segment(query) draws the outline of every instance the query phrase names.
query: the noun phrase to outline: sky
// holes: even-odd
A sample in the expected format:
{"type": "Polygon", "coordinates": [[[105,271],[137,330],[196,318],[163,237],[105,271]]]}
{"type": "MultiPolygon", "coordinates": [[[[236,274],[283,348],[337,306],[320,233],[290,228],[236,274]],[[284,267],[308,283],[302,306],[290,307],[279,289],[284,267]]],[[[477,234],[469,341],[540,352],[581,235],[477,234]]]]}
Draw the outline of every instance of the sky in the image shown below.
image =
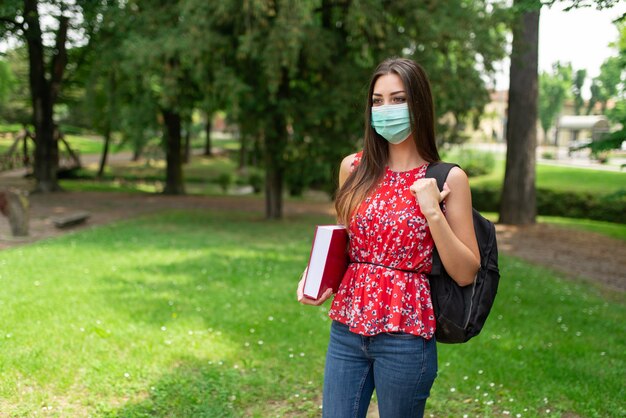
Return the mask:
{"type": "MultiPolygon", "coordinates": [[[[582,95],[589,99],[590,94],[588,89],[592,78],[599,74],[601,65],[608,57],[617,55],[617,50],[610,48],[609,43],[618,40],[618,32],[612,21],[626,12],[626,2],[621,2],[610,9],[600,10],[593,8],[578,9],[567,12],[562,11],[563,6],[543,7],[540,14],[539,41],[539,71],[551,71],[552,64],[558,61],[562,63],[571,62],[574,70],[587,69],[587,82],[582,95]]],[[[498,66],[501,70],[496,79],[497,89],[508,89],[508,74],[509,60],[498,66]]]]}

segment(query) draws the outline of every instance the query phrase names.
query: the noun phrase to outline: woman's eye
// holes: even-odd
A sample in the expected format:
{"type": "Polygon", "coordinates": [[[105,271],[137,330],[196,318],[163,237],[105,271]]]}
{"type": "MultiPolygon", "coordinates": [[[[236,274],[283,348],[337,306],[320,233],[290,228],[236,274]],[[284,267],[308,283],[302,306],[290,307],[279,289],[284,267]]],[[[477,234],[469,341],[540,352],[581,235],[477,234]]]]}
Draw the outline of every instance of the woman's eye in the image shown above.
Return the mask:
{"type": "Polygon", "coordinates": [[[403,103],[407,100],[406,99],[405,97],[396,97],[395,99],[394,97],[394,102],[399,103],[403,103]]]}
{"type": "Polygon", "coordinates": [[[372,100],[372,104],[375,105],[380,105],[382,102],[383,101],[379,98],[373,98],[372,100]]]}

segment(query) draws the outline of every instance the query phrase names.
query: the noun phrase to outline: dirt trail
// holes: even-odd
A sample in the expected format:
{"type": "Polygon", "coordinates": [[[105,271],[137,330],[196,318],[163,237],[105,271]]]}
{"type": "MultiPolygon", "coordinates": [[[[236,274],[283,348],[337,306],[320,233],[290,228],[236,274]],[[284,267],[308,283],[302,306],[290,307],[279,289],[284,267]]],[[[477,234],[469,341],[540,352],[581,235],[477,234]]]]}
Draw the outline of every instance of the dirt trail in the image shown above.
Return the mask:
{"type": "MultiPolygon", "coordinates": [[[[245,210],[263,214],[264,202],[257,198],[237,196],[212,197],[196,196],[171,196],[101,192],[66,192],[47,195],[30,195],[31,236],[23,239],[10,238],[9,227],[6,218],[0,218],[0,249],[8,248],[63,234],[68,232],[168,209],[201,208],[216,210],[245,210]],[[92,214],[86,224],[68,229],[61,230],[54,227],[52,218],[78,211],[86,211],[92,214]]],[[[550,267],[571,277],[589,279],[601,284],[608,290],[622,292],[626,291],[626,242],[595,233],[564,228],[543,224],[527,227],[497,226],[499,250],[537,264],[550,267]]],[[[332,205],[327,202],[287,202],[284,209],[287,215],[302,213],[332,213],[332,205]]]]}

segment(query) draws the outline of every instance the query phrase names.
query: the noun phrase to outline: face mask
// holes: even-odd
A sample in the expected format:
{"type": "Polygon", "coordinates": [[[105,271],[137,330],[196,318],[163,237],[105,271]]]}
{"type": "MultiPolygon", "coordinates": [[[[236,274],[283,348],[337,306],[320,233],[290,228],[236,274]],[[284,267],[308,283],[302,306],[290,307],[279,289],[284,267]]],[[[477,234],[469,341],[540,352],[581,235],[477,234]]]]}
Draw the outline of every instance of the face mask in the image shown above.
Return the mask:
{"type": "Polygon", "coordinates": [[[376,131],[380,135],[393,144],[398,144],[406,140],[411,132],[410,119],[407,102],[402,104],[377,106],[371,108],[371,125],[376,131]]]}

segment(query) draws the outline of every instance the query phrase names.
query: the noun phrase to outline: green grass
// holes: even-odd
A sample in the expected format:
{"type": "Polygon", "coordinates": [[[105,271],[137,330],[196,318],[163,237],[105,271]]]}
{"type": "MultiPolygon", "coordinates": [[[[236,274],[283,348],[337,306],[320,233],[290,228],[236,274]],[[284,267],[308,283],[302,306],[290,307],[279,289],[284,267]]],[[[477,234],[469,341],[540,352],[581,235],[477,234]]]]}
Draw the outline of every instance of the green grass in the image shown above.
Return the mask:
{"type": "MultiPolygon", "coordinates": [[[[595,194],[608,194],[626,190],[626,171],[622,172],[607,171],[569,167],[564,167],[541,164],[537,164],[536,179],[536,187],[562,191],[583,192],[587,192],[595,194]]],[[[505,160],[498,160],[493,172],[487,175],[477,177],[470,179],[470,184],[473,186],[489,185],[494,186],[501,186],[504,178],[505,166],[505,160]]]]}
{"type": "MultiPolygon", "coordinates": [[[[295,285],[307,259],[313,225],[332,221],[325,217],[301,215],[278,222],[262,221],[258,214],[189,211],[166,213],[98,228],[0,252],[0,375],[0,411],[10,416],[52,416],[155,417],[318,416],[324,358],[328,335],[327,307],[303,307],[295,301],[295,285]]],[[[580,416],[623,416],[625,354],[624,303],[605,299],[595,287],[563,280],[553,273],[505,256],[501,257],[502,279],[497,302],[482,334],[466,345],[439,346],[440,371],[426,412],[438,416],[504,416],[532,416],[576,414],[580,416]]]]}

